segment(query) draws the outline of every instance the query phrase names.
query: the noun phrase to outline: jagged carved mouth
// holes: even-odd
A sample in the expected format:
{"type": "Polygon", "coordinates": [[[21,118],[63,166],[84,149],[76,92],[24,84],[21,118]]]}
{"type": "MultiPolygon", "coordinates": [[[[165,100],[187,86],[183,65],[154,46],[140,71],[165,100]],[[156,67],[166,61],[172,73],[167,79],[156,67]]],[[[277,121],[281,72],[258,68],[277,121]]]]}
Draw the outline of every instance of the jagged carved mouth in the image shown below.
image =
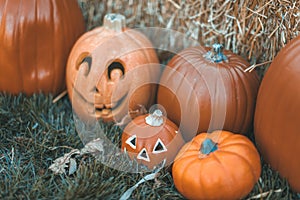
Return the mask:
{"type": "Polygon", "coordinates": [[[95,110],[95,114],[97,118],[108,118],[112,117],[113,111],[116,111],[125,100],[127,96],[127,92],[122,98],[115,102],[110,103],[108,104],[104,104],[95,102],[94,105],[95,110]]]}
{"type": "MultiPolygon", "coordinates": [[[[96,102],[91,102],[86,99],[74,86],[73,89],[73,98],[78,98],[85,103],[81,103],[73,106],[78,106],[82,107],[77,109],[82,109],[86,110],[84,112],[92,117],[96,117],[98,119],[103,118],[101,119],[108,120],[113,120],[113,112],[119,113],[120,109],[121,109],[125,106],[121,106],[127,103],[125,102],[128,95],[128,92],[124,94],[125,95],[118,100],[114,102],[107,104],[100,103],[95,101],[96,102]],[[82,105],[85,104],[85,106],[82,105]]],[[[75,111],[77,110],[75,107],[75,111]]],[[[95,95],[97,94],[96,92],[95,95]]]]}

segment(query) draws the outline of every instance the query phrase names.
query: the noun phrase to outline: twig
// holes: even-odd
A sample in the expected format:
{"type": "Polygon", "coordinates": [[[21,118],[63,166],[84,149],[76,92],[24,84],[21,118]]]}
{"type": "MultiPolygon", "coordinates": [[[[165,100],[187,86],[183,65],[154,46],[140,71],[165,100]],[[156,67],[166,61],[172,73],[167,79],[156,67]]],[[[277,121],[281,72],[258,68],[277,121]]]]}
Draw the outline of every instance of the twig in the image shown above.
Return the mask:
{"type": "Polygon", "coordinates": [[[55,98],[54,98],[52,102],[53,104],[57,102],[61,99],[67,94],[67,90],[66,90],[61,93],[55,98]]]}
{"type": "Polygon", "coordinates": [[[270,4],[270,3],[274,1],[275,0],[270,0],[270,1],[266,3],[261,7],[255,11],[254,11],[249,15],[245,18],[250,18],[253,14],[257,14],[263,10],[264,9],[266,9],[264,8],[270,4]]]}
{"type": "Polygon", "coordinates": [[[248,68],[243,71],[245,72],[251,72],[257,67],[267,64],[273,62],[271,61],[267,61],[259,64],[254,64],[249,67],[248,68]]]}
{"type": "Polygon", "coordinates": [[[282,189],[278,189],[276,190],[272,190],[259,194],[248,198],[247,200],[260,199],[265,197],[274,192],[277,193],[284,191],[282,189]]]}
{"type": "Polygon", "coordinates": [[[54,147],[48,147],[49,150],[55,150],[59,148],[64,148],[73,150],[74,148],[67,146],[56,146],[54,147]]]}
{"type": "Polygon", "coordinates": [[[257,15],[262,17],[266,19],[268,18],[268,17],[262,14],[258,13],[258,11],[255,11],[251,9],[246,7],[246,9],[250,11],[255,14],[257,14],[257,15]]]}
{"type": "Polygon", "coordinates": [[[11,159],[10,157],[11,161],[11,165],[13,165],[14,161],[14,147],[12,147],[11,152],[11,159]]]}
{"type": "Polygon", "coordinates": [[[167,0],[174,5],[174,7],[178,8],[176,9],[181,9],[182,7],[177,3],[172,0],[167,0]]]}

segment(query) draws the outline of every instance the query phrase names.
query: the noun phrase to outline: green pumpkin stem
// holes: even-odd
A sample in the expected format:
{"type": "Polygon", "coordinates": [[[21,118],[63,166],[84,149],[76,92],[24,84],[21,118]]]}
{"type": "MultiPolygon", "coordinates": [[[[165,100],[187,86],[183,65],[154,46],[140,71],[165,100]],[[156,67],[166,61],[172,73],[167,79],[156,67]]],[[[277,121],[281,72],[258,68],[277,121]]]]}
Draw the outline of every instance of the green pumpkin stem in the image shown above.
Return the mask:
{"type": "Polygon", "coordinates": [[[212,139],[208,138],[206,138],[201,145],[200,150],[201,153],[207,155],[217,150],[218,148],[217,143],[213,142],[212,139]]]}
{"type": "Polygon", "coordinates": [[[104,18],[103,25],[105,28],[116,31],[117,32],[122,32],[126,26],[126,23],[125,16],[124,16],[120,14],[110,13],[111,14],[106,14],[104,18]]]}
{"type": "Polygon", "coordinates": [[[212,45],[212,50],[207,52],[204,56],[206,59],[212,62],[217,63],[221,62],[225,61],[223,62],[228,62],[228,58],[223,54],[223,45],[221,44],[216,43],[212,45]]]}

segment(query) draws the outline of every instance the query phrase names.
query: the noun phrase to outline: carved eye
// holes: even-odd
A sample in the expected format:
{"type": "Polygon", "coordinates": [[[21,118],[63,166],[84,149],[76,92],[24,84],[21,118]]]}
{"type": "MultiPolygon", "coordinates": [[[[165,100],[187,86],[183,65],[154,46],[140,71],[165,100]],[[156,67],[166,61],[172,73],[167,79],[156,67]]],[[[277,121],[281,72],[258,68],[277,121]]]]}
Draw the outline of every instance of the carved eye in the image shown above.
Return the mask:
{"type": "Polygon", "coordinates": [[[125,70],[123,65],[119,62],[112,62],[108,67],[108,78],[111,80],[118,78],[120,79],[123,78],[124,74],[125,74],[125,70]],[[115,77],[116,76],[118,77],[115,77]]]}
{"type": "Polygon", "coordinates": [[[91,68],[92,62],[92,58],[88,52],[85,52],[81,54],[78,58],[76,62],[76,70],[82,70],[85,77],[86,76],[89,74],[91,68]]]}
{"type": "Polygon", "coordinates": [[[150,162],[150,159],[147,151],[144,147],[139,153],[137,157],[137,159],[143,160],[149,162],[150,162]]]}
{"type": "Polygon", "coordinates": [[[167,149],[163,142],[162,143],[161,139],[158,139],[155,145],[152,153],[156,154],[164,152],[168,151],[167,150],[167,149]]]}
{"type": "Polygon", "coordinates": [[[126,144],[128,144],[131,148],[136,149],[136,139],[137,137],[138,136],[134,135],[130,137],[126,140],[126,144]]]}
{"type": "Polygon", "coordinates": [[[86,58],[85,56],[81,62],[80,67],[84,67],[84,74],[86,77],[89,73],[91,68],[92,62],[92,57],[88,56],[86,58]]]}

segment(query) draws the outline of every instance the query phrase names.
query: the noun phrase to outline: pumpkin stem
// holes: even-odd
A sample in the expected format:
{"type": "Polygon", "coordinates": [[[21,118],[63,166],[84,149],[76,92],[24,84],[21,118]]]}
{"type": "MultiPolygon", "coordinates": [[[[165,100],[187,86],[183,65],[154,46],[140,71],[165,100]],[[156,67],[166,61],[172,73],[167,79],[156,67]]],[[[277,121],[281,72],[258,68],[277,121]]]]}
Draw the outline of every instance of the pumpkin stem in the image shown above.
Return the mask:
{"type": "Polygon", "coordinates": [[[223,45],[221,44],[216,43],[212,45],[212,50],[207,52],[204,56],[206,59],[212,62],[217,63],[224,61],[224,62],[228,62],[228,58],[223,54],[223,45]]]}
{"type": "Polygon", "coordinates": [[[159,127],[160,126],[164,123],[163,114],[161,110],[157,109],[153,112],[153,113],[148,115],[145,119],[146,123],[151,126],[159,127]]]}
{"type": "Polygon", "coordinates": [[[106,14],[104,18],[103,26],[109,29],[113,30],[117,32],[122,32],[126,26],[125,16],[124,16],[120,14],[110,13],[111,14],[106,14]]]}
{"type": "Polygon", "coordinates": [[[212,139],[208,138],[206,138],[201,145],[200,150],[201,153],[207,155],[217,150],[218,149],[217,144],[218,143],[213,142],[212,139]]]}

